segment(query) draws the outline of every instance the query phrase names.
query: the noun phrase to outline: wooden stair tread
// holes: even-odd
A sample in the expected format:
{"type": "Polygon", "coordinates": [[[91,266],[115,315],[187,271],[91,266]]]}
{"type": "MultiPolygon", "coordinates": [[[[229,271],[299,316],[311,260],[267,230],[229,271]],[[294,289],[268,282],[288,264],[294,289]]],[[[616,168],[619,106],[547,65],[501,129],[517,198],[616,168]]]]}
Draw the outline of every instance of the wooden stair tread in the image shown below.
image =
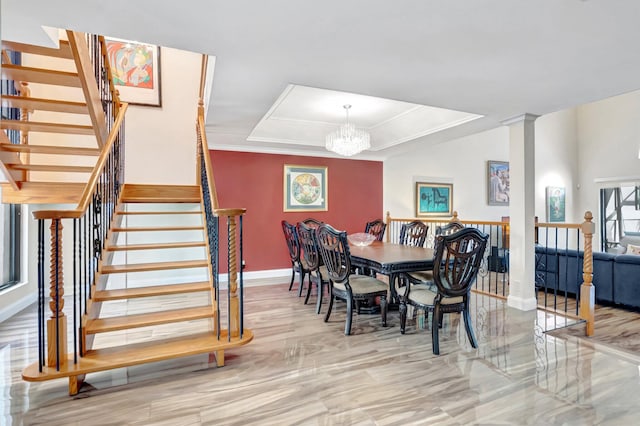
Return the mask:
{"type": "Polygon", "coordinates": [[[0,150],[8,152],[25,152],[41,154],[68,155],[98,156],[100,153],[100,149],[96,148],[61,146],[35,145],[13,144],[0,144],[0,150]]]}
{"type": "Polygon", "coordinates": [[[46,203],[65,204],[77,204],[86,185],[85,183],[69,182],[22,182],[20,185],[20,190],[16,191],[7,184],[2,184],[2,202],[14,204],[42,204],[46,203]]]}
{"type": "Polygon", "coordinates": [[[111,251],[145,250],[168,249],[185,248],[202,247],[206,246],[204,241],[196,241],[192,242],[184,242],[162,243],[137,244],[123,245],[107,245],[104,250],[111,251]]]}
{"type": "Polygon", "coordinates": [[[94,301],[107,301],[125,299],[130,299],[157,296],[170,295],[197,292],[207,291],[211,290],[211,284],[206,281],[199,282],[176,284],[152,286],[145,287],[95,291],[93,298],[94,301]]]}
{"type": "Polygon", "coordinates": [[[153,185],[125,184],[121,197],[121,201],[125,203],[199,203],[201,198],[200,187],[195,185],[153,185]]]}
{"type": "Polygon", "coordinates": [[[11,169],[17,170],[36,171],[59,172],[88,173],[92,173],[94,168],[93,167],[79,166],[58,165],[38,164],[26,164],[8,163],[4,163],[11,169]]]}
{"type": "Polygon", "coordinates": [[[228,341],[228,334],[226,330],[221,331],[221,338],[217,340],[215,334],[208,332],[123,346],[88,351],[84,357],[79,357],[77,365],[73,363],[73,355],[69,355],[69,361],[57,371],[55,367],[43,367],[43,371],[39,372],[38,363],[31,364],[23,370],[22,378],[27,381],[42,381],[79,375],[159,361],[229,349],[247,344],[254,338],[252,330],[245,328],[242,338],[235,337],[228,341]]]}
{"type": "Polygon", "coordinates": [[[194,268],[206,267],[209,266],[206,259],[202,259],[200,260],[177,261],[169,262],[143,263],[137,264],[107,265],[102,266],[101,273],[104,274],[121,273],[138,272],[142,272],[162,270],[194,268]]]}
{"type": "Polygon", "coordinates": [[[0,128],[32,132],[41,132],[66,134],[85,135],[95,135],[95,132],[92,126],[88,125],[67,124],[29,121],[7,120],[3,120],[0,123],[0,128]]]}
{"type": "Polygon", "coordinates": [[[110,230],[113,232],[142,232],[151,231],[155,232],[160,231],[181,231],[200,230],[204,230],[204,226],[201,225],[197,226],[177,226],[155,227],[114,227],[110,230]]]}
{"type": "Polygon", "coordinates": [[[163,324],[209,318],[213,318],[214,312],[212,306],[202,306],[204,307],[188,308],[122,316],[107,318],[90,319],[86,321],[85,329],[86,333],[91,334],[116,331],[163,324]]]}
{"type": "Polygon", "coordinates": [[[34,110],[58,112],[78,114],[88,114],[87,103],[60,100],[37,98],[19,96],[3,95],[1,102],[2,107],[19,108],[25,108],[30,110],[34,110]]]}
{"type": "Polygon", "coordinates": [[[33,45],[10,41],[4,40],[2,42],[2,49],[10,50],[15,52],[19,52],[38,55],[54,57],[66,59],[73,59],[73,54],[71,50],[69,42],[65,40],[59,40],[59,48],[55,48],[33,45]]]}
{"type": "Polygon", "coordinates": [[[39,68],[27,67],[9,64],[2,64],[1,74],[3,79],[29,82],[46,84],[81,88],[81,83],[77,73],[39,68]]]}

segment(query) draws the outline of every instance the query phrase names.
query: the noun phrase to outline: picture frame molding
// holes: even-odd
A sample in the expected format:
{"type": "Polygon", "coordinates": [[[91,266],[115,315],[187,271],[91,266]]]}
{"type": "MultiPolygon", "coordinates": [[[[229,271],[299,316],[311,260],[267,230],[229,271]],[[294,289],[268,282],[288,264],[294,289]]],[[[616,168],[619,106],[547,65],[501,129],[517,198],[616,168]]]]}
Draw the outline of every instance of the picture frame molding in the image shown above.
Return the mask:
{"type": "Polygon", "coordinates": [[[285,164],[283,175],[283,212],[309,212],[328,211],[328,166],[313,166],[285,164]],[[306,174],[313,176],[320,184],[320,192],[318,202],[310,205],[306,205],[302,203],[297,202],[293,196],[293,187],[295,179],[306,174]]]}
{"type": "MultiPolygon", "coordinates": [[[[427,182],[415,182],[414,196],[415,200],[415,217],[443,217],[452,216],[453,212],[453,183],[427,182]],[[421,208],[421,200],[423,192],[421,191],[424,189],[436,189],[439,188],[446,188],[449,194],[448,199],[445,201],[447,205],[447,211],[427,211],[421,208]]],[[[432,196],[436,196],[435,192],[433,192],[432,196]]]]}

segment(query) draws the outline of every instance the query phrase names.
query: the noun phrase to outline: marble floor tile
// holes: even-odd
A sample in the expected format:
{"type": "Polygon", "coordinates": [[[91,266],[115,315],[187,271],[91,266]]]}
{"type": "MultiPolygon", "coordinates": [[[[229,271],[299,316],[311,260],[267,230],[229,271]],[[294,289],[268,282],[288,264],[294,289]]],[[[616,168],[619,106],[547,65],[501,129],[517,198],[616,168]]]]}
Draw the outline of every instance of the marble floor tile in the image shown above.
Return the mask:
{"type": "MultiPolygon", "coordinates": [[[[245,326],[252,329],[256,338],[248,345],[225,352],[226,365],[219,369],[207,354],[89,375],[79,395],[68,397],[66,380],[30,384],[20,379],[22,368],[36,359],[35,310],[32,306],[0,326],[0,424],[5,425],[311,425],[461,425],[477,424],[526,425],[635,425],[640,415],[640,356],[634,344],[621,350],[603,341],[596,342],[573,334],[544,331],[566,323],[543,313],[518,311],[507,307],[504,302],[473,294],[471,314],[480,348],[472,349],[458,315],[447,315],[440,334],[441,356],[432,355],[430,323],[420,324],[410,319],[405,336],[400,334],[398,312],[389,312],[388,327],[381,327],[380,315],[354,315],[353,335],[344,337],[345,305],[337,302],[329,322],[323,322],[324,315],[315,315],[315,299],[305,306],[295,291],[287,291],[288,283],[245,288],[245,326]]],[[[132,341],[196,330],[195,324],[168,326],[155,331],[139,330],[115,334],[111,341],[132,341]]],[[[119,309],[140,309],[126,304],[119,309]]],[[[108,336],[100,344],[111,344],[108,336]]]]}

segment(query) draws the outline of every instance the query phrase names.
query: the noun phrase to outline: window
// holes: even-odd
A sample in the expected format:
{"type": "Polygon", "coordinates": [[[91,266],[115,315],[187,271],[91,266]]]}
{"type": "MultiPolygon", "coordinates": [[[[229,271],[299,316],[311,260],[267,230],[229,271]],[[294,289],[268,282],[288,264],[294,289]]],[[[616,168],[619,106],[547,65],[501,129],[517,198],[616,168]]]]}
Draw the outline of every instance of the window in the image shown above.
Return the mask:
{"type": "Polygon", "coordinates": [[[2,204],[0,216],[3,225],[0,231],[1,240],[0,245],[0,250],[2,261],[2,275],[0,283],[0,290],[20,282],[20,263],[21,209],[21,205],[7,204],[2,204]]]}
{"type": "Polygon", "coordinates": [[[625,235],[640,235],[640,186],[630,185],[622,185],[615,188],[604,188],[600,190],[601,203],[601,232],[602,250],[615,247],[625,235]]]}
{"type": "MultiPolygon", "coordinates": [[[[21,219],[21,205],[0,204],[0,222],[2,225],[0,228],[0,260],[1,264],[0,275],[0,290],[20,282],[20,265],[21,219]]],[[[16,95],[17,93],[14,82],[10,80],[3,80],[0,85],[0,93],[3,95],[16,95]]],[[[19,119],[19,109],[2,106],[0,110],[1,119],[19,119]]],[[[20,135],[18,130],[7,130],[7,135],[10,141],[15,144],[20,143],[20,135]]],[[[21,64],[21,57],[19,52],[13,52],[9,51],[7,54],[9,61],[14,64],[21,64]]]]}

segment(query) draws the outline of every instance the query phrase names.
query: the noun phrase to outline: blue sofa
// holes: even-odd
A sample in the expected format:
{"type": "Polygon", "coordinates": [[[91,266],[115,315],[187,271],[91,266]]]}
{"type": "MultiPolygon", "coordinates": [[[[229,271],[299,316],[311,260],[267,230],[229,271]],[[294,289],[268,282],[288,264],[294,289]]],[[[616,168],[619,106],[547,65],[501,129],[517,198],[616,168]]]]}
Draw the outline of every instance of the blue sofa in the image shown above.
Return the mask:
{"type": "MultiPolygon", "coordinates": [[[[634,255],[593,252],[593,279],[596,301],[623,305],[634,308],[640,308],[640,256],[634,255]]],[[[577,294],[582,283],[583,252],[574,250],[549,248],[536,246],[536,286],[541,289],[545,288],[549,291],[573,295],[577,294]]]]}

